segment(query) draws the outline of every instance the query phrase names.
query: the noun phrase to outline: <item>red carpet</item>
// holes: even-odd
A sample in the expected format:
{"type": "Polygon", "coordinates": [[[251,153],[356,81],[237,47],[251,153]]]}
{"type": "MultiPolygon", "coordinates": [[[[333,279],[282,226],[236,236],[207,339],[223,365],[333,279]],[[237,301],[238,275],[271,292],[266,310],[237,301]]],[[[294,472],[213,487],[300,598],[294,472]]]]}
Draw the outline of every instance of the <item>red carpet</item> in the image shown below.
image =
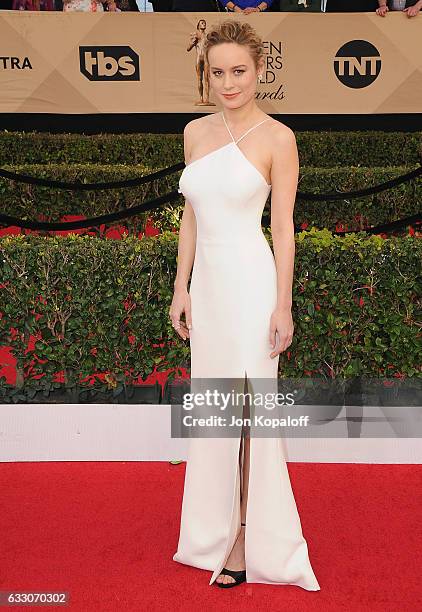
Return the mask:
{"type": "MultiPolygon", "coordinates": [[[[185,463],[174,465],[164,462],[30,462],[0,464],[0,522],[0,590],[69,591],[71,604],[63,609],[91,611],[191,610],[211,611],[228,609],[249,610],[324,611],[399,611],[422,609],[420,581],[421,555],[421,465],[288,464],[293,487],[311,560],[322,591],[308,592],[299,587],[249,584],[226,590],[208,584],[211,572],[183,565],[172,560],[177,543],[185,463]]],[[[10,608],[28,610],[33,607],[10,608]]]]}

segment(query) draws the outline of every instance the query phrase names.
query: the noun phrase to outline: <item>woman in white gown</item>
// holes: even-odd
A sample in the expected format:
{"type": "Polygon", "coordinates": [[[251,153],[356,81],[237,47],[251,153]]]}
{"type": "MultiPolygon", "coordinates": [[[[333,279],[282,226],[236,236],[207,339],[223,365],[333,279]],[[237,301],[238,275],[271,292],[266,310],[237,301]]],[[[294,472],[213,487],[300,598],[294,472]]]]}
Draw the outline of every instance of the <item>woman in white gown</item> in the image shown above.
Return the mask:
{"type": "MultiPolygon", "coordinates": [[[[277,380],[279,354],[291,344],[294,329],[291,311],[295,244],[293,214],[299,166],[295,136],[288,127],[264,114],[255,103],[256,84],[262,77],[264,62],[262,41],[250,24],[229,19],[220,23],[207,34],[205,51],[208,62],[210,86],[224,110],[192,121],[184,129],[185,167],[179,180],[179,191],[185,196],[185,206],[180,230],[177,272],[170,315],[174,327],[182,338],[189,339],[191,351],[191,380],[209,378],[232,378],[247,383],[249,392],[252,380],[277,380]],[[275,257],[261,229],[262,212],[271,190],[272,235],[275,257]],[[192,270],[190,292],[186,287],[192,270]]],[[[210,582],[226,588],[245,582],[296,585],[315,592],[320,588],[311,566],[289,477],[281,438],[247,436],[242,429],[242,435],[237,437],[196,437],[190,439],[185,479],[178,547],[173,559],[181,563],[212,571],[210,582]]]]}

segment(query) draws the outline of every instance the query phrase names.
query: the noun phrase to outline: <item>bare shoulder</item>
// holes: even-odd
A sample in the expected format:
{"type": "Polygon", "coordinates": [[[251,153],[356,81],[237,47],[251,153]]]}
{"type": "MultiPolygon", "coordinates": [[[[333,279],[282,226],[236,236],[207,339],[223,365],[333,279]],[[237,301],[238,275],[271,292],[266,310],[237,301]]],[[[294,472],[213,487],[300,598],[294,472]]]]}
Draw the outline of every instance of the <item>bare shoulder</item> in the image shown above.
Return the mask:
{"type": "Polygon", "coordinates": [[[213,127],[215,120],[214,114],[211,114],[195,119],[194,119],[187,123],[184,129],[184,135],[188,137],[195,137],[196,134],[200,135],[200,133],[210,127],[213,127]]]}
{"type": "Polygon", "coordinates": [[[275,119],[268,123],[268,136],[269,150],[268,154],[271,159],[271,168],[281,168],[286,169],[290,167],[297,167],[299,164],[299,156],[295,134],[292,129],[283,123],[275,119]]]}
{"type": "Polygon", "coordinates": [[[190,158],[190,153],[196,142],[201,140],[202,136],[207,133],[207,131],[215,125],[215,118],[213,113],[190,121],[186,125],[183,132],[184,138],[185,159],[186,163],[190,158]]]}
{"type": "Polygon", "coordinates": [[[269,122],[269,126],[271,129],[271,133],[274,140],[274,144],[279,145],[286,145],[296,143],[296,139],[295,134],[292,129],[280,121],[273,119],[269,122]]]}

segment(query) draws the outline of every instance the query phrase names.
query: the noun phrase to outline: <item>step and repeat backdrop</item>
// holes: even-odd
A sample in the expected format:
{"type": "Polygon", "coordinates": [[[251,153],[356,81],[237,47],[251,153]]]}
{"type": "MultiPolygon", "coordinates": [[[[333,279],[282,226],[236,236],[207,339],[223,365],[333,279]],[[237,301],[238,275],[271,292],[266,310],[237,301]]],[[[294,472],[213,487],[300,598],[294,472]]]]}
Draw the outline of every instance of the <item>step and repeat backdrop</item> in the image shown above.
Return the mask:
{"type": "Polygon", "coordinates": [[[257,86],[256,96],[263,111],[272,114],[327,114],[420,113],[422,109],[422,15],[410,20],[403,12],[391,12],[386,19],[371,13],[271,13],[241,16],[224,13],[72,13],[1,11],[0,16],[0,113],[194,113],[215,112],[216,103],[208,86],[207,68],[203,51],[203,40],[212,25],[223,19],[232,18],[248,20],[264,39],[266,58],[265,78],[257,86]]]}

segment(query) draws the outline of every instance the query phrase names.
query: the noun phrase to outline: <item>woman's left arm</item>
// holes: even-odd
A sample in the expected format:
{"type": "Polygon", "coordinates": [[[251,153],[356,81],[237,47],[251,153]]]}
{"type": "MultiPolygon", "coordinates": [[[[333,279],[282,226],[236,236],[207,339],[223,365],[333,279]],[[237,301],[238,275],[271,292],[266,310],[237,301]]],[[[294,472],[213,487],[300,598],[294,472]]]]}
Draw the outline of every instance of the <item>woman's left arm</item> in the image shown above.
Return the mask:
{"type": "Polygon", "coordinates": [[[295,135],[291,129],[281,124],[275,135],[275,144],[272,156],[271,179],[272,188],[271,193],[271,228],[272,240],[277,272],[277,303],[276,308],[272,314],[270,325],[270,342],[273,348],[275,347],[275,332],[277,331],[279,338],[279,346],[269,355],[273,357],[286,349],[291,343],[293,335],[292,304],[292,293],[294,269],[295,247],[294,222],[293,216],[299,173],[299,159],[295,135]]]}

